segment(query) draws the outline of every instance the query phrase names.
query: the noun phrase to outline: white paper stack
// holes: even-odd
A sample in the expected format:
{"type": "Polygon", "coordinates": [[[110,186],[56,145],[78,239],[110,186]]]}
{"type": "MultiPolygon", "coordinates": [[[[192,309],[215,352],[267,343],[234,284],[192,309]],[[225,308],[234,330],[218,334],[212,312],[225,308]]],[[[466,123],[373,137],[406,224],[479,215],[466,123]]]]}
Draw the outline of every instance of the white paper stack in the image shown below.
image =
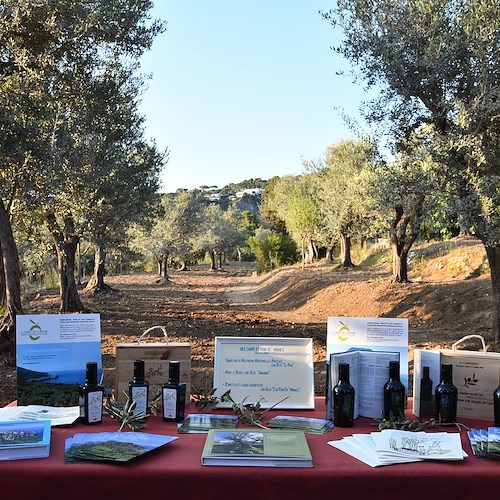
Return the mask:
{"type": "Polygon", "coordinates": [[[374,432],[370,434],[355,434],[345,437],[341,440],[328,442],[328,444],[348,454],[372,467],[402,463],[417,462],[427,460],[461,460],[468,455],[463,451],[459,433],[414,432],[389,429],[378,432],[374,432]]]}

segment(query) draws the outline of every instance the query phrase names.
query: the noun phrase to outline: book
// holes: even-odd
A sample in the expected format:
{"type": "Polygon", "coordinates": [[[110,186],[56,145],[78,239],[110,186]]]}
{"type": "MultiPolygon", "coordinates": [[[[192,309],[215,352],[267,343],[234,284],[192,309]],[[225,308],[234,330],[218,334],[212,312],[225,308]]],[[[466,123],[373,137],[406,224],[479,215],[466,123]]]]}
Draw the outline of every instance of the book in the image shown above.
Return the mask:
{"type": "Polygon", "coordinates": [[[389,377],[389,361],[400,361],[400,352],[388,352],[365,350],[353,350],[342,353],[334,353],[330,355],[328,379],[327,418],[333,419],[332,389],[338,383],[338,371],[340,363],[345,363],[349,365],[350,383],[355,388],[354,409],[354,418],[360,416],[372,418],[380,418],[383,412],[384,404],[383,392],[384,386],[389,377]]]}
{"type": "Polygon", "coordinates": [[[237,429],[233,430],[209,430],[201,458],[202,465],[223,466],[249,466],[272,467],[313,467],[313,461],[305,435],[303,431],[295,430],[245,429],[237,429]]]}
{"type": "Polygon", "coordinates": [[[125,463],[151,452],[177,439],[176,437],[138,432],[102,432],[100,433],[78,433],[71,437],[66,439],[65,444],[65,463],[92,462],[106,462],[125,463]]]}
{"type": "Polygon", "coordinates": [[[43,458],[48,457],[50,453],[50,442],[51,428],[50,421],[46,420],[45,421],[39,420],[35,421],[24,420],[20,421],[14,421],[0,422],[0,460],[11,460],[20,459],[43,458]]]}
{"type": "Polygon", "coordinates": [[[283,429],[295,429],[304,431],[305,433],[318,434],[324,434],[331,431],[334,426],[332,421],[324,419],[303,417],[287,416],[276,416],[269,420],[267,424],[268,428],[283,429]]]}
{"type": "Polygon", "coordinates": [[[468,455],[462,450],[460,434],[456,433],[415,432],[389,429],[369,434],[355,434],[345,437],[341,440],[327,442],[332,446],[373,467],[403,463],[408,463],[432,460],[437,461],[445,460],[456,461],[462,460],[468,455]]]}
{"type": "Polygon", "coordinates": [[[178,433],[208,433],[209,429],[232,428],[236,428],[238,421],[238,417],[235,415],[202,414],[201,414],[189,414],[182,423],[178,424],[178,433]]]}

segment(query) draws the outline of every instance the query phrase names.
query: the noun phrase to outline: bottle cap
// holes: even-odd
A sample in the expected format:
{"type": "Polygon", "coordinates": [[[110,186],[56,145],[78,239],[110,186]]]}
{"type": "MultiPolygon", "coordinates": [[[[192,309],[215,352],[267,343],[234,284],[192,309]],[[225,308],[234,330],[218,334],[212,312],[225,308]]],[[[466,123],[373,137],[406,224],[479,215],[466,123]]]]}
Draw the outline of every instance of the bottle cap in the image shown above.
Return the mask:
{"type": "Polygon", "coordinates": [[[349,368],[349,364],[345,363],[340,363],[339,366],[339,380],[344,381],[350,380],[349,379],[349,373],[350,375],[349,368]]]}
{"type": "Polygon", "coordinates": [[[138,360],[134,361],[134,380],[139,381],[143,381],[145,377],[145,364],[143,360],[138,360]]]}
{"type": "Polygon", "coordinates": [[[169,383],[179,383],[180,379],[180,362],[178,361],[170,361],[169,364],[169,383]]]}
{"type": "Polygon", "coordinates": [[[451,364],[442,364],[441,367],[441,376],[442,380],[444,380],[450,382],[452,381],[452,373],[453,365],[451,364]]]}
{"type": "Polygon", "coordinates": [[[390,361],[389,364],[389,377],[392,378],[399,378],[400,372],[400,365],[399,361],[390,361]]]}
{"type": "Polygon", "coordinates": [[[423,377],[428,378],[430,373],[430,370],[428,366],[423,366],[423,377]]]}
{"type": "Polygon", "coordinates": [[[97,375],[98,367],[96,362],[88,362],[86,365],[86,383],[90,385],[96,385],[97,383],[97,375]]]}

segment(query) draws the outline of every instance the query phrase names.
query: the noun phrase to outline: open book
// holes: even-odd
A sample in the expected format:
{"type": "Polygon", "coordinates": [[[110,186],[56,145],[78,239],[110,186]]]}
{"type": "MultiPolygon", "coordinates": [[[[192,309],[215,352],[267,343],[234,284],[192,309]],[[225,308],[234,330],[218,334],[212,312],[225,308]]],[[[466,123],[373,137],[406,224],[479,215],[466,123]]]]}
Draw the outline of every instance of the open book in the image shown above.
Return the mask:
{"type": "Polygon", "coordinates": [[[388,381],[390,361],[399,361],[399,352],[391,352],[364,350],[354,350],[342,353],[335,353],[330,355],[327,403],[327,418],[333,419],[332,406],[332,390],[338,382],[339,363],[349,363],[350,381],[355,390],[355,397],[354,418],[360,416],[372,418],[380,418],[383,411],[384,400],[383,391],[384,385],[388,381]]]}

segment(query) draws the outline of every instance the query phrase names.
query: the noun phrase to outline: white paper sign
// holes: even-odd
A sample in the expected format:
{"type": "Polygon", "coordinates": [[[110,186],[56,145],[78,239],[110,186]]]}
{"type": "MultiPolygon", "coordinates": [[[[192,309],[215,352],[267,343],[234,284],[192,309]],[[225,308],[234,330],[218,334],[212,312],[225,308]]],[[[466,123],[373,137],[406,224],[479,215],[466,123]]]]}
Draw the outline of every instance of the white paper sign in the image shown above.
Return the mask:
{"type": "MultiPolygon", "coordinates": [[[[230,397],[239,404],[244,400],[248,403],[261,402],[262,407],[267,408],[286,398],[278,407],[293,409],[314,409],[314,379],[312,339],[256,337],[215,337],[214,386],[217,390],[216,395],[220,396],[230,389],[230,397]]],[[[220,403],[219,407],[230,407],[230,403],[220,403]]]]}

